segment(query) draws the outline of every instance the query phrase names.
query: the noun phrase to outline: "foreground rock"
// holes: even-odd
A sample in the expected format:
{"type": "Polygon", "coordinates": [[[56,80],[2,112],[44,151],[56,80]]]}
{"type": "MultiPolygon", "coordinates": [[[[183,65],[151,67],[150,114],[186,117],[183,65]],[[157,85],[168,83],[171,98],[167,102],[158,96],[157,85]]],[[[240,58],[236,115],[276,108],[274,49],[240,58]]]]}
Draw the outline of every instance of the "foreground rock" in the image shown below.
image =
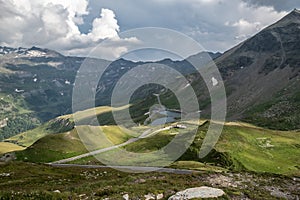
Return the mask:
{"type": "Polygon", "coordinates": [[[196,198],[216,198],[225,195],[224,191],[223,190],[209,187],[202,186],[204,187],[200,187],[187,189],[183,191],[178,192],[174,195],[169,198],[168,200],[186,200],[196,198]]]}
{"type": "Polygon", "coordinates": [[[126,194],[124,196],[123,194],[123,199],[125,200],[129,200],[129,196],[130,195],[126,194]]]}

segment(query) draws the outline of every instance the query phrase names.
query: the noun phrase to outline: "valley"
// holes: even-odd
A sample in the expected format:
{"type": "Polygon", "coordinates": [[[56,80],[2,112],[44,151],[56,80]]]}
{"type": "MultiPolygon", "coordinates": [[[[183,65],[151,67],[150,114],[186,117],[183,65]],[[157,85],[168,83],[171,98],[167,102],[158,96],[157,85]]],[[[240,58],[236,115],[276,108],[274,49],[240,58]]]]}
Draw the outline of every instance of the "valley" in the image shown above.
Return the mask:
{"type": "MultiPolygon", "coordinates": [[[[300,195],[300,31],[300,12],[296,9],[275,23],[265,28],[255,35],[223,53],[200,52],[183,60],[175,61],[168,59],[157,61],[132,61],[121,58],[111,61],[87,57],[66,56],[52,50],[35,47],[25,48],[0,47],[0,199],[103,199],[107,200],[122,199],[169,199],[178,192],[188,188],[206,186],[222,189],[224,194],[216,199],[299,199],[300,195]],[[154,69],[159,65],[165,65],[183,74],[189,85],[183,85],[174,77],[172,84],[177,87],[180,94],[185,94],[187,86],[191,86],[199,103],[198,118],[183,118],[190,114],[181,109],[179,101],[173,91],[158,84],[149,84],[135,90],[128,105],[110,106],[114,88],[123,75],[133,69],[145,65],[154,69]],[[202,76],[193,68],[192,63],[199,63],[205,67],[209,67],[216,63],[223,79],[227,97],[227,116],[219,138],[216,132],[217,143],[205,157],[199,157],[202,146],[215,143],[205,143],[210,125],[223,125],[223,122],[211,120],[212,105],[208,88],[202,76]],[[93,108],[85,106],[87,102],[80,102],[82,109],[73,113],[74,105],[72,101],[75,83],[77,77],[87,80],[97,76],[96,72],[109,65],[96,86],[90,86],[96,94],[93,108]],[[81,73],[77,73],[84,62],[90,63],[90,69],[81,73]],[[175,150],[183,153],[177,157],[175,150]]],[[[214,87],[219,87],[219,81],[212,76],[211,83],[214,87]]],[[[137,78],[141,74],[134,74],[137,78]]],[[[185,96],[187,101],[191,97],[185,96]]],[[[82,83],[89,85],[88,81],[82,83]]]]}
{"type": "MultiPolygon", "coordinates": [[[[82,125],[66,132],[58,133],[51,132],[51,128],[44,133],[40,130],[45,137],[38,139],[24,151],[16,152],[17,160],[28,162],[43,163],[61,163],[102,164],[93,157],[101,153],[101,159],[115,157],[115,165],[131,165],[134,160],[122,160],[122,154],[116,154],[112,145],[118,145],[119,148],[123,148],[129,152],[144,153],[159,150],[169,143],[178,133],[187,134],[186,130],[181,130],[175,127],[160,131],[155,131],[155,129],[148,127],[134,127],[130,130],[125,131],[116,126],[111,125],[101,127],[86,125],[82,125]],[[77,130],[85,132],[89,141],[89,143],[82,143],[82,138],[77,135],[77,130]],[[148,136],[138,137],[146,130],[152,130],[148,136]],[[87,149],[95,148],[94,151],[87,153],[87,149]],[[66,159],[74,156],[80,156],[75,159],[66,159]],[[103,135],[99,135],[100,128],[103,135]],[[85,147],[86,144],[90,144],[90,147],[85,147]]],[[[261,172],[275,173],[289,175],[299,175],[299,167],[300,163],[299,156],[300,150],[299,131],[276,131],[266,129],[243,123],[226,123],[224,127],[222,135],[214,149],[208,156],[203,159],[199,159],[198,154],[209,125],[210,121],[205,121],[200,125],[194,140],[194,141],[185,153],[180,157],[178,161],[193,161],[201,163],[207,163],[209,168],[212,166],[235,170],[247,170],[261,172]]],[[[13,138],[6,140],[17,144],[24,144],[24,137],[33,132],[29,131],[13,138]],[[20,143],[17,139],[20,138],[20,143]]]]}

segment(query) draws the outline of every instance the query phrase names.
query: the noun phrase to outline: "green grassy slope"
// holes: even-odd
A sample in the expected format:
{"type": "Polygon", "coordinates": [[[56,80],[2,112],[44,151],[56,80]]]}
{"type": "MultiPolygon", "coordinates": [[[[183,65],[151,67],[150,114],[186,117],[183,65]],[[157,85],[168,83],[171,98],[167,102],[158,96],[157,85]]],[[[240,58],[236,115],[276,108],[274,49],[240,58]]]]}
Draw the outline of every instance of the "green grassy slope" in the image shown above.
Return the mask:
{"type": "Polygon", "coordinates": [[[219,142],[216,148],[217,151],[222,152],[227,152],[231,157],[239,162],[248,170],[263,172],[281,173],[286,174],[293,173],[300,174],[300,147],[300,132],[288,132],[276,131],[264,129],[235,126],[226,126],[219,142]]]}
{"type": "MultiPolygon", "coordinates": [[[[72,115],[64,115],[50,121],[41,125],[36,128],[19,134],[9,138],[4,141],[9,142],[17,144],[21,146],[28,147],[38,140],[49,134],[61,133],[69,131],[73,129],[75,124],[74,120],[72,115]]],[[[111,110],[117,111],[121,110],[127,107],[127,106],[122,107],[118,108],[113,108],[105,106],[101,107],[97,107],[93,109],[89,109],[84,111],[82,111],[75,113],[77,122],[81,124],[85,124],[88,125],[92,123],[93,117],[96,113],[97,116],[109,112],[113,111],[111,110]]]]}
{"type": "MultiPolygon", "coordinates": [[[[199,159],[198,156],[201,145],[206,133],[208,124],[201,126],[197,135],[193,143],[183,156],[171,166],[177,168],[184,168],[205,170],[222,171],[230,170],[239,171],[245,170],[249,171],[273,173],[291,175],[300,175],[300,161],[299,157],[300,153],[300,132],[294,131],[277,131],[260,128],[249,124],[241,123],[226,123],[222,134],[217,144],[210,154],[203,159],[199,159]]],[[[173,139],[175,130],[163,131],[152,137],[142,139],[134,143],[128,145],[124,147],[127,151],[132,152],[145,153],[155,151],[168,144],[173,139]]],[[[129,165],[135,160],[126,160],[120,155],[116,155],[114,151],[102,153],[101,159],[109,159],[113,155],[116,159],[116,163],[124,163],[129,165]]],[[[86,164],[102,164],[92,156],[75,161],[71,163],[86,164]]],[[[146,163],[148,157],[143,157],[146,163]]],[[[159,159],[156,164],[159,164],[159,159]]]]}
{"type": "Polygon", "coordinates": [[[24,132],[12,137],[5,140],[7,142],[17,144],[24,147],[28,147],[30,146],[38,140],[44,137],[49,134],[52,134],[65,132],[73,129],[74,125],[75,124],[69,120],[71,119],[62,119],[59,118],[52,120],[34,129],[24,132]]]}
{"type": "Polygon", "coordinates": [[[86,147],[91,150],[95,150],[105,148],[114,145],[126,142],[130,137],[126,132],[122,132],[118,127],[112,126],[103,127],[103,133],[99,133],[99,127],[85,126],[81,126],[73,130],[63,133],[53,134],[49,134],[44,137],[40,139],[23,151],[16,152],[17,159],[30,162],[50,162],[59,160],[82,154],[88,152],[86,147]],[[80,139],[85,136],[78,137],[77,130],[84,132],[89,136],[85,141],[85,146],[80,139]]]}
{"type": "Polygon", "coordinates": [[[56,134],[51,134],[44,137],[36,142],[25,150],[20,152],[16,152],[17,159],[32,162],[48,162],[65,158],[84,153],[86,152],[86,150],[79,139],[77,135],[76,131],[69,131],[71,132],[56,134]]]}
{"type": "MultiPolygon", "coordinates": [[[[208,123],[200,126],[194,142],[182,157],[177,161],[194,161],[216,166],[236,170],[248,170],[260,172],[269,172],[281,174],[299,174],[300,158],[299,160],[300,150],[300,132],[294,131],[278,131],[260,128],[247,123],[226,123],[222,134],[217,144],[211,153],[203,159],[198,158],[200,148],[208,127],[208,123]]],[[[33,130],[21,134],[7,140],[20,146],[29,147],[24,151],[17,153],[19,159],[34,162],[47,162],[54,161],[85,153],[86,149],[81,142],[75,130],[72,130],[74,126],[73,119],[69,116],[62,116],[43,125],[33,130]]],[[[99,135],[99,127],[95,126],[84,125],[76,128],[90,136],[86,140],[89,149],[99,149],[107,147],[111,145],[107,138],[114,144],[119,144],[125,142],[131,137],[135,137],[144,130],[145,127],[135,127],[136,131],[125,131],[113,125],[105,126],[100,126],[105,135],[99,135]]],[[[127,151],[143,153],[157,150],[169,143],[177,132],[187,130],[172,129],[170,130],[161,132],[151,137],[142,139],[125,147],[127,151]]],[[[92,118],[91,113],[95,113],[100,116],[111,114],[112,108],[108,107],[100,107],[92,110],[76,113],[82,123],[88,123],[92,118]]],[[[86,158],[77,162],[84,162],[95,161],[94,158],[86,158]]],[[[114,151],[104,153],[104,156],[110,157],[114,155],[114,151]]],[[[180,163],[178,166],[182,167],[184,165],[189,167],[190,163],[180,163]]],[[[118,112],[125,108],[114,108],[118,112]]],[[[116,160],[123,161],[121,155],[116,160]]]]}
{"type": "MultiPolygon", "coordinates": [[[[233,125],[226,125],[218,142],[214,149],[208,156],[203,159],[199,159],[198,155],[202,142],[207,130],[207,125],[200,127],[199,131],[193,143],[186,153],[179,159],[182,160],[198,161],[207,163],[236,170],[248,170],[260,172],[268,172],[282,174],[300,174],[300,147],[300,132],[292,131],[277,131],[253,127],[246,125],[239,125],[234,123],[233,125]]],[[[162,147],[170,141],[174,137],[165,133],[161,133],[151,138],[146,138],[138,141],[125,147],[127,151],[140,152],[147,152],[154,151],[162,147]]]]}
{"type": "Polygon", "coordinates": [[[0,154],[4,154],[10,152],[24,150],[24,148],[15,144],[10,143],[6,142],[0,142],[0,154]]]}

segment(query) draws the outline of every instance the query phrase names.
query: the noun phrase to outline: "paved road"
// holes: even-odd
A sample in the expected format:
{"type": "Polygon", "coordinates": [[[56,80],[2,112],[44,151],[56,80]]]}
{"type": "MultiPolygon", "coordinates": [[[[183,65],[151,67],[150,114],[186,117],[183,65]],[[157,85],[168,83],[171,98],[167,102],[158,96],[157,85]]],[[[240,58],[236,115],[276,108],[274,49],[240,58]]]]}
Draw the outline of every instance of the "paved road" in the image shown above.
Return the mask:
{"type": "Polygon", "coordinates": [[[83,158],[95,155],[109,151],[120,147],[125,146],[136,141],[140,139],[141,138],[133,138],[124,143],[117,145],[106,148],[105,148],[98,150],[83,154],[82,155],[76,156],[69,158],[53,162],[47,164],[60,164],[69,162],[77,160],[83,158]]]}
{"type": "Polygon", "coordinates": [[[117,145],[106,148],[101,149],[87,153],[77,156],[76,156],[69,158],[53,162],[47,164],[61,164],[77,160],[87,157],[95,155],[109,151],[115,149],[122,147],[137,141],[143,138],[144,138],[155,135],[156,134],[160,132],[166,130],[168,130],[173,127],[171,126],[169,127],[162,128],[153,132],[152,131],[151,129],[144,132],[140,137],[136,138],[129,139],[127,142],[117,145]]]}
{"type": "Polygon", "coordinates": [[[63,164],[65,163],[77,160],[83,158],[95,155],[109,151],[129,144],[137,141],[143,138],[148,138],[146,137],[152,136],[162,131],[171,129],[173,127],[171,126],[169,127],[162,128],[160,129],[155,131],[149,130],[145,131],[141,136],[137,138],[133,138],[124,143],[117,145],[111,147],[105,148],[91,152],[65,159],[49,163],[47,164],[54,167],[69,167],[90,168],[111,168],[118,169],[122,171],[137,173],[145,172],[149,172],[153,171],[160,172],[176,174],[190,174],[199,172],[200,171],[181,169],[165,168],[153,167],[131,166],[117,166],[95,165],[91,165],[69,164],[63,164]]]}
{"type": "Polygon", "coordinates": [[[91,169],[102,168],[111,168],[118,169],[124,171],[137,173],[154,171],[159,172],[169,173],[176,174],[186,174],[199,173],[200,171],[191,170],[179,169],[167,168],[149,167],[131,166],[114,166],[96,165],[88,165],[70,164],[57,164],[51,163],[47,165],[49,165],[55,167],[74,167],[91,169]]]}

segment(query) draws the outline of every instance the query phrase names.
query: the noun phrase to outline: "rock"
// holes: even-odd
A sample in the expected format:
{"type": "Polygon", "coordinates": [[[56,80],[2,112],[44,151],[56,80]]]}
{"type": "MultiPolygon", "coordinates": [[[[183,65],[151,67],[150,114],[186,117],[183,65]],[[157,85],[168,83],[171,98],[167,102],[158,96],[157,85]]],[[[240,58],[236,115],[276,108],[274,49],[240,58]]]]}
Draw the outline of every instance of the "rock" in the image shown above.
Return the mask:
{"type": "Polygon", "coordinates": [[[123,194],[123,199],[125,200],[129,200],[129,196],[130,195],[126,194],[124,196],[123,194]]]}
{"type": "Polygon", "coordinates": [[[164,195],[162,194],[158,194],[156,197],[157,200],[163,199],[164,197],[164,195]]]}
{"type": "Polygon", "coordinates": [[[218,186],[225,187],[236,187],[234,188],[238,187],[239,184],[240,186],[240,182],[234,180],[233,175],[231,174],[229,174],[227,178],[227,176],[219,175],[214,175],[210,176],[209,182],[211,186],[216,187],[220,187],[218,186]]]}
{"type": "Polygon", "coordinates": [[[3,177],[10,177],[12,175],[9,173],[1,173],[0,176],[3,177]]]}
{"type": "Polygon", "coordinates": [[[151,194],[146,194],[148,195],[144,195],[145,199],[146,200],[153,200],[151,199],[155,200],[155,198],[156,200],[155,195],[151,194]]]}
{"type": "Polygon", "coordinates": [[[269,186],[265,187],[269,192],[270,190],[270,194],[275,197],[277,198],[284,199],[293,199],[293,198],[288,192],[286,193],[282,191],[278,188],[274,187],[267,187],[269,186]]]}
{"type": "Polygon", "coordinates": [[[0,156],[0,162],[8,162],[12,161],[16,159],[15,153],[13,152],[11,153],[7,153],[3,155],[0,156]]]}
{"type": "Polygon", "coordinates": [[[134,182],[136,183],[145,183],[147,181],[144,179],[139,179],[134,182]]]}
{"type": "Polygon", "coordinates": [[[223,190],[209,187],[203,186],[204,187],[200,187],[187,189],[183,191],[178,192],[174,195],[169,198],[168,200],[186,200],[196,198],[216,198],[225,195],[224,191],[223,190]]]}
{"type": "Polygon", "coordinates": [[[85,200],[90,198],[86,195],[86,194],[82,194],[78,196],[81,200],[85,200]]]}

